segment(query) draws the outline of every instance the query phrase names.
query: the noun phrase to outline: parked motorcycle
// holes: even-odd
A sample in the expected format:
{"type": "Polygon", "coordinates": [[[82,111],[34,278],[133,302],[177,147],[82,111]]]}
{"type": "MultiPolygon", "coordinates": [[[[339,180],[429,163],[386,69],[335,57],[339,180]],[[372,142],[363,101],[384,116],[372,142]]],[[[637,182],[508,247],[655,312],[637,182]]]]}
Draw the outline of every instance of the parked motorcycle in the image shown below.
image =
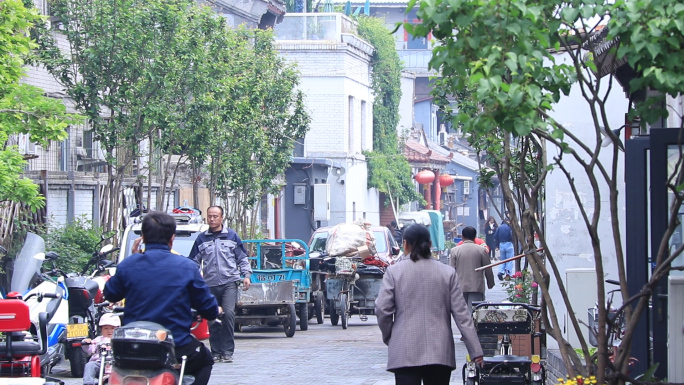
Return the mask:
{"type": "MultiPolygon", "coordinates": [[[[99,252],[95,252],[80,274],[69,273],[64,281],[69,293],[69,322],[67,326],[66,351],[66,356],[69,360],[72,376],[78,378],[83,376],[84,367],[88,360],[88,355],[81,347],[81,341],[85,338],[94,338],[97,334],[97,328],[100,312],[96,310],[96,303],[103,301],[102,289],[95,279],[95,275],[105,270],[103,266],[109,266],[112,261],[105,261],[108,255],[118,250],[111,245],[106,245],[99,252]],[[94,264],[97,268],[90,276],[85,275],[94,264]]],[[[98,306],[97,310],[102,309],[98,306]]]]}
{"type": "Polygon", "coordinates": [[[47,312],[53,314],[48,320],[47,332],[48,334],[48,345],[47,352],[40,357],[42,371],[44,375],[49,374],[52,368],[62,362],[65,358],[65,345],[67,333],[67,325],[69,322],[69,292],[65,283],[65,279],[66,273],[54,267],[54,260],[59,257],[54,253],[38,253],[33,257],[37,260],[42,262],[46,260],[50,261],[53,265],[53,269],[38,275],[37,285],[28,291],[24,296],[30,309],[31,320],[34,324],[38,324],[38,315],[42,312],[47,312]],[[37,301],[40,297],[34,295],[38,293],[49,293],[57,295],[59,297],[48,301],[37,301]],[[53,312],[47,310],[53,307],[57,309],[53,312]]]}

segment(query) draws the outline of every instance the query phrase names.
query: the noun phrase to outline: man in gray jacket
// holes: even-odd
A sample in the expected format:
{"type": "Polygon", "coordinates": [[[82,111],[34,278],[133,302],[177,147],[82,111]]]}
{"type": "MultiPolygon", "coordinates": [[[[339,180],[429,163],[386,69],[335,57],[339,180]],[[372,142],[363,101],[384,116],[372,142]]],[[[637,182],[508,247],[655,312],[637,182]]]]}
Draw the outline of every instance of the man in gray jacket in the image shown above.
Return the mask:
{"type": "Polygon", "coordinates": [[[483,246],[474,244],[474,241],[477,234],[477,230],[470,226],[466,226],[462,231],[463,244],[452,248],[450,252],[450,264],[456,270],[462,292],[468,306],[468,311],[472,313],[472,302],[485,301],[485,279],[486,277],[488,289],[493,289],[495,283],[493,273],[491,268],[478,272],[474,270],[491,263],[486,250],[483,246]]]}
{"type": "Polygon", "coordinates": [[[235,309],[238,293],[238,286],[241,281],[244,290],[248,290],[251,283],[250,277],[252,273],[247,253],[240,238],[235,231],[223,226],[224,212],[221,206],[211,206],[207,211],[209,230],[200,234],[196,240],[190,253],[189,257],[202,267],[203,277],[211,292],[216,298],[224,313],[220,322],[215,322],[210,325],[210,343],[215,362],[233,362],[235,309]]]}

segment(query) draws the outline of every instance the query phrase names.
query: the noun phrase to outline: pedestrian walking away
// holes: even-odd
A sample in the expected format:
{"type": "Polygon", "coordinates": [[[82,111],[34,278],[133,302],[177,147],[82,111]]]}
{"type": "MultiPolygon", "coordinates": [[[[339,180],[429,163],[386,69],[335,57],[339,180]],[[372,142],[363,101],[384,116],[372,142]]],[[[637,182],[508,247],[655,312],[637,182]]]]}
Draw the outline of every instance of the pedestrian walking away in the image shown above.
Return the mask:
{"type": "Polygon", "coordinates": [[[391,266],[386,270],[378,297],[375,302],[375,312],[384,343],[388,346],[388,357],[387,370],[394,373],[396,385],[449,385],[452,370],[456,367],[455,348],[450,317],[453,318],[462,335],[469,354],[478,365],[482,364],[483,352],[473,323],[472,316],[468,311],[459,283],[456,270],[432,258],[430,234],[426,227],[418,224],[414,224],[404,229],[402,246],[408,258],[391,266]]]}
{"type": "Polygon", "coordinates": [[[491,260],[496,260],[496,250],[499,246],[496,244],[494,235],[498,227],[496,220],[493,216],[490,216],[484,226],[483,231],[485,235],[485,241],[489,248],[489,256],[491,260]]]}
{"type": "MultiPolygon", "coordinates": [[[[512,231],[507,220],[504,220],[494,234],[495,242],[498,246],[500,253],[500,260],[505,261],[510,259],[514,256],[513,237],[512,231]]],[[[507,276],[513,276],[514,265],[513,261],[509,261],[500,265],[498,277],[501,282],[507,276]]]]}
{"type": "Polygon", "coordinates": [[[242,283],[242,290],[248,290],[251,284],[250,277],[252,273],[248,257],[242,241],[235,231],[223,225],[224,217],[224,209],[219,206],[211,206],[207,211],[209,230],[200,234],[195,241],[189,257],[200,266],[204,277],[212,293],[217,299],[224,313],[219,317],[219,321],[211,323],[209,327],[211,351],[216,362],[233,362],[233,356],[235,348],[234,335],[235,311],[238,295],[239,284],[242,283]]]}
{"type": "Polygon", "coordinates": [[[195,377],[194,385],[206,385],[210,378],[213,362],[211,352],[190,333],[190,327],[194,320],[192,309],[196,310],[200,316],[208,320],[215,320],[220,312],[216,300],[201,276],[196,264],[185,257],[171,252],[176,230],[176,220],[168,214],[160,212],[153,212],[145,215],[142,222],[142,241],[145,245],[145,252],[131,255],[118,264],[116,274],[111,277],[104,289],[104,296],[110,302],[114,303],[126,298],[123,325],[136,321],[148,321],[157,323],[171,331],[175,345],[176,359],[180,362],[183,356],[187,356],[185,373],[195,377]],[[149,279],[152,274],[155,278],[149,279]]]}
{"type": "Polygon", "coordinates": [[[466,226],[462,231],[463,244],[455,247],[450,250],[450,264],[456,271],[461,289],[468,308],[468,312],[472,314],[472,302],[485,300],[485,278],[486,280],[488,289],[492,289],[495,285],[493,273],[491,267],[482,271],[474,271],[476,269],[490,264],[490,259],[485,249],[474,242],[477,234],[477,230],[470,226],[466,226]]]}

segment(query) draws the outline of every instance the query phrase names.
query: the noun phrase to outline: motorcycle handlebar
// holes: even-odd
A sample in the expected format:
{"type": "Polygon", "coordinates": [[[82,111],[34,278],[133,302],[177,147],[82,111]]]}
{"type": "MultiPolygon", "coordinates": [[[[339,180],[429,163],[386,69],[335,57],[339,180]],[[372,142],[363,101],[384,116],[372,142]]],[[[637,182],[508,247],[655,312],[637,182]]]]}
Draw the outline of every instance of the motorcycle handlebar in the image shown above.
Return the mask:
{"type": "Polygon", "coordinates": [[[61,294],[55,293],[44,293],[36,292],[38,293],[33,293],[24,298],[24,302],[33,297],[38,297],[38,301],[40,302],[44,298],[58,299],[61,298],[61,294]]]}

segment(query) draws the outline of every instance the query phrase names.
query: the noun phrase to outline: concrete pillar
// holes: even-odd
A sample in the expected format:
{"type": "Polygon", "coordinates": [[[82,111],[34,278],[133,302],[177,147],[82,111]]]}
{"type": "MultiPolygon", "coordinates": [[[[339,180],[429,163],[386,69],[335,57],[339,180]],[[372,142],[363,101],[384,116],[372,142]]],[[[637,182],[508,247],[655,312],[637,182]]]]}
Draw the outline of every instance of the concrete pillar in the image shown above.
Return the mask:
{"type": "Polygon", "coordinates": [[[440,210],[441,202],[441,184],[439,180],[440,175],[439,170],[434,170],[435,178],[433,182],[433,190],[434,200],[433,198],[434,206],[433,204],[434,210],[440,210]]]}
{"type": "Polygon", "coordinates": [[[423,190],[424,198],[426,201],[425,209],[430,209],[432,208],[432,204],[431,191],[430,184],[425,184],[426,185],[423,185],[424,192],[423,190]]]}

